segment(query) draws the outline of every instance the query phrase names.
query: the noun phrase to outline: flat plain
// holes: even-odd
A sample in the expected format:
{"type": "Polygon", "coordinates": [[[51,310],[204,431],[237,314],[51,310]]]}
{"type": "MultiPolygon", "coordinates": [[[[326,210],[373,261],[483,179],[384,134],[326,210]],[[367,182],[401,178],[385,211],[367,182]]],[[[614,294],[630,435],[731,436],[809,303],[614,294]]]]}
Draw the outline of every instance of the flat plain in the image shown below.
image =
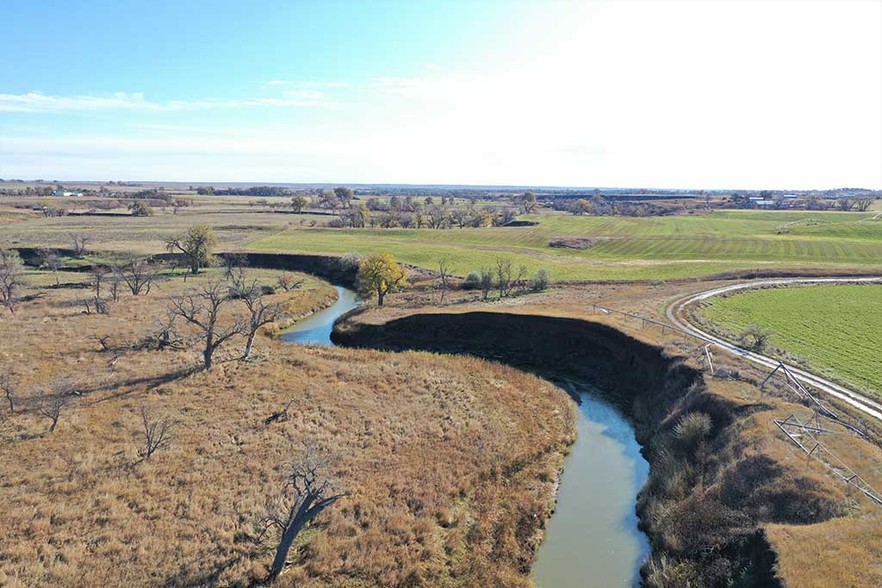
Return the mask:
{"type": "Polygon", "coordinates": [[[183,231],[196,222],[213,226],[222,250],[341,255],[350,251],[365,254],[388,251],[405,263],[435,270],[442,257],[448,261],[451,271],[460,276],[494,266],[499,258],[510,259],[515,266],[524,265],[531,274],[540,268],[548,269],[554,281],[612,280],[664,280],[697,277],[734,271],[811,270],[853,269],[859,272],[879,268],[882,257],[882,217],[874,218],[877,213],[784,211],[716,211],[658,217],[621,217],[575,216],[542,209],[539,214],[520,216],[521,226],[450,229],[339,229],[326,226],[335,216],[328,214],[298,214],[275,212],[250,205],[245,197],[193,197],[193,207],[181,209],[178,214],[158,210],[152,218],[102,214],[50,218],[16,209],[0,209],[0,247],[34,246],[67,247],[72,233],[88,233],[94,236],[94,250],[161,253],[166,238],[183,231]]]}
{"type": "Polygon", "coordinates": [[[369,253],[387,250],[406,263],[433,269],[442,257],[449,260],[453,273],[461,275],[495,265],[496,258],[506,257],[532,271],[545,267],[556,280],[618,280],[637,279],[660,280],[701,276],[736,270],[862,268],[877,266],[882,258],[882,219],[870,220],[873,214],[745,211],[717,211],[712,213],[661,217],[597,217],[545,214],[521,217],[532,226],[440,230],[420,229],[339,229],[294,227],[250,242],[247,248],[260,251],[341,254],[350,251],[369,253]],[[591,244],[585,249],[549,246],[553,240],[578,239],[591,244]]]}
{"type": "Polygon", "coordinates": [[[882,354],[882,285],[821,285],[754,290],[725,297],[710,298],[699,311],[721,332],[733,338],[748,326],[754,324],[773,331],[769,344],[774,348],[770,353],[780,355],[782,350],[806,361],[809,367],[823,375],[854,386],[878,398],[882,398],[882,373],[878,367],[882,354]]]}

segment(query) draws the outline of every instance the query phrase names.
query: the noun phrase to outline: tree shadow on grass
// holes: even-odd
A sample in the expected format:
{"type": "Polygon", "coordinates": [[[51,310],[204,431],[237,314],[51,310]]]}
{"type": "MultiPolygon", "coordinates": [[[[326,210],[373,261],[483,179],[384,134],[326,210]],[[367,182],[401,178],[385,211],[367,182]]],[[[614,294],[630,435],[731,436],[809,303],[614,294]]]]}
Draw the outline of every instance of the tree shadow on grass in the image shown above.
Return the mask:
{"type": "MultiPolygon", "coordinates": [[[[163,587],[168,588],[188,587],[192,586],[211,587],[217,586],[221,579],[222,574],[242,561],[249,554],[245,553],[238,553],[225,561],[214,570],[204,570],[188,571],[182,570],[177,574],[166,578],[162,585],[163,587]]],[[[250,585],[250,579],[245,579],[233,585],[246,586],[250,585]]],[[[224,584],[229,584],[229,578],[224,580],[224,584]]]]}
{"type": "Polygon", "coordinates": [[[116,382],[94,387],[90,389],[82,389],[83,393],[92,393],[120,389],[115,393],[94,401],[97,403],[123,398],[141,390],[151,390],[174,381],[185,378],[203,370],[202,365],[184,368],[157,375],[131,378],[120,382],[116,382]]]}

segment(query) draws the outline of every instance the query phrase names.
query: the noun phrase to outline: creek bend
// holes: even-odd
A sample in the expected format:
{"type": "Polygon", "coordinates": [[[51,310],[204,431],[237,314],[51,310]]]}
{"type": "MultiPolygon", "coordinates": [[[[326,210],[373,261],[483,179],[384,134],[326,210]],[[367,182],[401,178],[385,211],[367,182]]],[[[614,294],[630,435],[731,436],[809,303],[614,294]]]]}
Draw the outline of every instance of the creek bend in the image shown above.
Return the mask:
{"type": "MultiPolygon", "coordinates": [[[[639,584],[639,569],[650,553],[648,539],[638,528],[636,497],[648,476],[649,466],[642,456],[633,428],[620,409],[605,399],[601,391],[581,379],[551,377],[550,373],[532,369],[567,391],[579,405],[576,424],[577,436],[566,459],[558,490],[555,511],[547,524],[544,540],[537,553],[531,576],[539,588],[574,588],[588,585],[609,586],[633,586],[639,584]]],[[[334,324],[339,317],[358,306],[355,292],[337,285],[338,301],[298,323],[282,335],[283,341],[303,344],[372,346],[334,335],[334,324]]],[[[452,353],[468,353],[468,350],[439,348],[431,350],[452,353]]],[[[415,339],[411,348],[421,348],[415,339]]],[[[508,361],[519,368],[518,361],[508,361]]],[[[454,317],[458,315],[434,315],[454,317]]]]}

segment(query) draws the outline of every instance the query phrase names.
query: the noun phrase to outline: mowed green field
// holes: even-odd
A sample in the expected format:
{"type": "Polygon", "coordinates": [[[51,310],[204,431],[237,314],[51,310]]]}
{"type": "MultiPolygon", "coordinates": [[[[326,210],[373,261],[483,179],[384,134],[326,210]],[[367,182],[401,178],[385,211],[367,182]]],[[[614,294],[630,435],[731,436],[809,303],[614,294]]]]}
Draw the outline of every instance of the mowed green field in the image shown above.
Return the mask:
{"type": "Polygon", "coordinates": [[[770,343],[775,348],[789,352],[807,361],[811,370],[853,385],[882,399],[882,285],[822,285],[756,290],[750,291],[725,298],[716,297],[706,301],[700,311],[702,315],[727,332],[737,334],[749,325],[756,324],[773,331],[770,343]]]}
{"type": "Polygon", "coordinates": [[[441,257],[448,258],[455,273],[460,275],[494,265],[497,258],[505,257],[534,271],[542,266],[551,271],[553,280],[624,279],[666,279],[705,275],[737,269],[879,267],[882,272],[882,219],[871,220],[874,214],[846,213],[744,211],[722,211],[709,214],[643,218],[621,217],[581,217],[548,213],[521,218],[539,223],[534,226],[439,230],[294,228],[248,243],[248,249],[258,251],[342,254],[348,252],[371,253],[388,250],[404,262],[433,269],[441,257]],[[593,239],[597,242],[587,250],[560,249],[548,246],[553,239],[567,237],[593,239]]]}

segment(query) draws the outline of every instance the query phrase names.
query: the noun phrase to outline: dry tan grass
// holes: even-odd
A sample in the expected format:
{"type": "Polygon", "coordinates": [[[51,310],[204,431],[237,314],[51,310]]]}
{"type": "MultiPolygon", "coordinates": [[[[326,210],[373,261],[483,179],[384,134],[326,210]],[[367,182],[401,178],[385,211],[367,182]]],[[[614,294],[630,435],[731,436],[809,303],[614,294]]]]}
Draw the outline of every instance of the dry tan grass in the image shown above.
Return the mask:
{"type": "MultiPolygon", "coordinates": [[[[794,404],[771,384],[764,392],[755,386],[767,373],[733,357],[718,352],[715,358],[718,367],[739,371],[741,380],[706,379],[710,391],[743,410],[727,431],[728,441],[706,458],[721,474],[719,482],[707,488],[707,495],[727,497],[732,506],[764,521],[834,516],[827,521],[806,526],[766,523],[768,538],[777,555],[779,577],[789,586],[880,586],[880,553],[882,549],[882,510],[838,479],[822,463],[807,457],[778,431],[772,421],[795,413],[805,421],[812,413],[805,406],[794,404]],[[768,502],[748,503],[735,491],[746,479],[745,495],[768,502]],[[761,476],[764,471],[775,471],[774,480],[761,476]]],[[[533,295],[487,304],[474,302],[475,295],[462,292],[450,296],[450,304],[430,309],[432,313],[455,313],[484,311],[577,318],[604,323],[650,345],[660,345],[671,354],[687,357],[687,363],[699,367],[699,343],[619,315],[594,314],[591,303],[598,303],[652,317],[656,313],[663,313],[665,302],[709,286],[700,284],[648,285],[621,284],[617,285],[588,285],[560,288],[541,295],[533,295]]],[[[844,433],[822,436],[826,446],[876,488],[882,489],[882,450],[877,444],[864,441],[844,433]]],[[[422,311],[438,297],[427,292],[412,292],[389,299],[384,309],[375,309],[357,317],[358,322],[377,325],[422,311]]],[[[676,549],[691,536],[685,516],[696,505],[684,502],[684,512],[669,518],[669,512],[658,512],[667,525],[660,528],[662,536],[676,549]]],[[[672,471],[666,478],[670,487],[684,484],[681,494],[686,497],[694,488],[680,472],[672,471]]],[[[847,414],[845,407],[834,405],[838,413],[847,414]]]]}
{"type": "MultiPolygon", "coordinates": [[[[121,348],[151,330],[151,322],[166,297],[192,285],[175,278],[147,297],[124,296],[109,315],[83,315],[76,303],[87,291],[51,288],[43,298],[22,304],[16,316],[0,318],[0,363],[19,380],[20,409],[12,416],[0,407],[0,564],[0,586],[103,585],[243,585],[267,573],[272,542],[253,543],[265,500],[279,491],[286,464],[297,458],[307,440],[331,453],[330,477],[351,495],[326,513],[299,542],[280,585],[317,586],[428,585],[523,585],[553,499],[557,471],[573,433],[574,407],[563,391],[508,367],[477,360],[418,353],[396,354],[287,345],[264,338],[259,343],[257,360],[235,361],[238,345],[211,371],[166,378],[198,363],[197,352],[135,351],[121,348]],[[144,404],[178,421],[172,446],[139,463],[139,410],[144,404]],[[46,434],[47,420],[33,412],[35,389],[65,377],[84,395],[71,399],[54,433],[46,434]],[[118,350],[102,353],[92,336],[109,333],[118,350]],[[263,420],[289,403],[290,419],[266,426],[263,420]]],[[[316,283],[295,305],[305,310],[327,296],[327,287],[316,283]]]]}

